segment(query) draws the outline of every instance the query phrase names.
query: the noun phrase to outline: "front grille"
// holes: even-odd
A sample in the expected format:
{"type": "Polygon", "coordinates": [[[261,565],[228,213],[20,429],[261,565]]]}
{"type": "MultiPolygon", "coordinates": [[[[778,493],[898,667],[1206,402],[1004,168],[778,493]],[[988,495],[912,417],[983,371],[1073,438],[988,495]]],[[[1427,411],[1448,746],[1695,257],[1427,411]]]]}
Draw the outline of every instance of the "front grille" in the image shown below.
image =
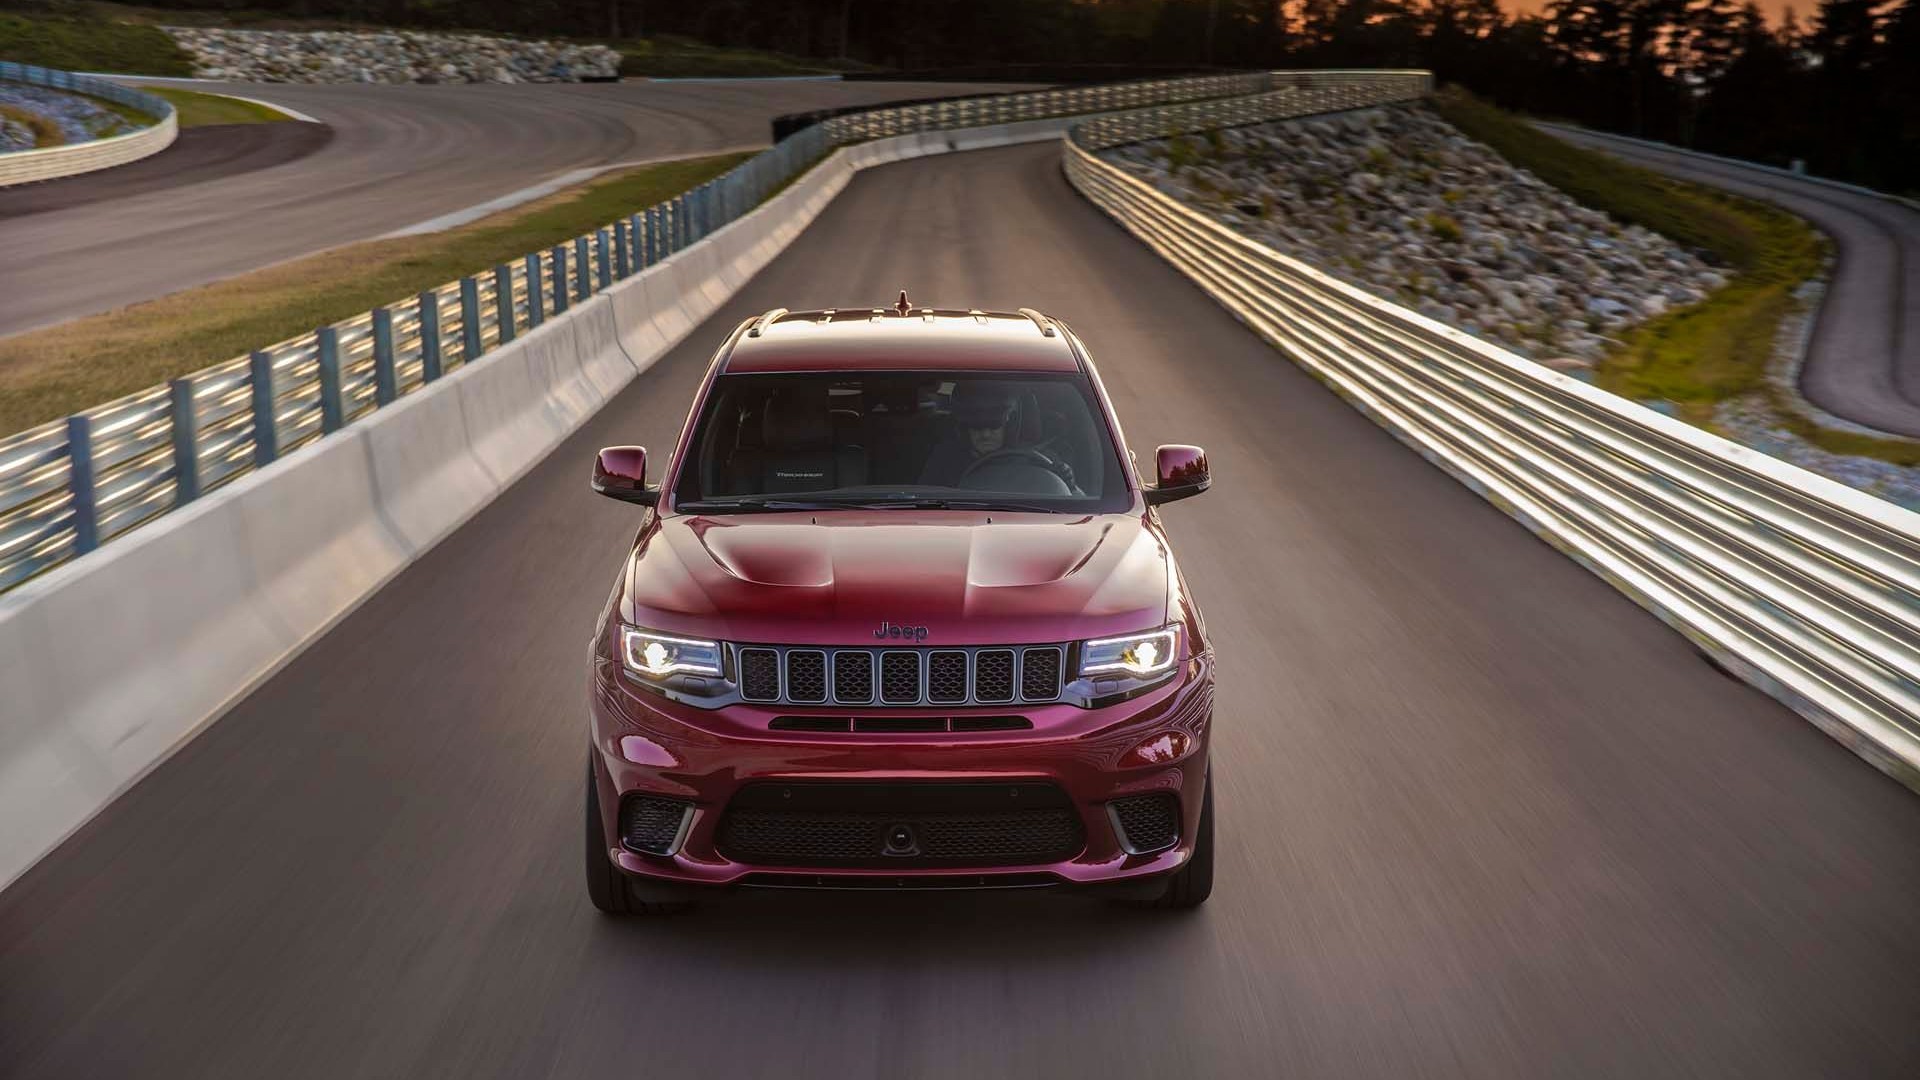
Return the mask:
{"type": "Polygon", "coordinates": [[[743,700],[760,703],[913,706],[1015,705],[1058,701],[1061,695],[1064,649],[1057,645],[1032,646],[870,649],[767,646],[740,646],[736,654],[743,700]]]}
{"type": "Polygon", "coordinates": [[[956,704],[967,700],[967,654],[959,651],[934,651],[927,656],[928,676],[928,701],[937,704],[956,704]]]}
{"type": "Polygon", "coordinates": [[[1014,653],[1010,650],[982,650],[976,654],[975,675],[975,695],[978,701],[993,703],[1011,702],[1014,697],[1014,653]]]}
{"type": "Polygon", "coordinates": [[[920,657],[917,652],[893,651],[882,654],[882,701],[888,704],[912,704],[920,701],[920,657]]]}
{"type": "Polygon", "coordinates": [[[656,855],[673,855],[690,804],[684,801],[643,794],[629,794],[622,801],[620,809],[620,832],[623,845],[631,850],[656,855]]]}
{"type": "Polygon", "coordinates": [[[850,704],[871,702],[873,698],[873,658],[871,652],[844,650],[835,653],[833,661],[834,679],[834,696],[837,701],[850,704]]]}
{"type": "Polygon", "coordinates": [[[807,703],[821,703],[827,701],[826,655],[823,651],[811,650],[791,650],[787,656],[787,692],[790,700],[807,703]]]}
{"type": "Polygon", "coordinates": [[[775,650],[764,648],[741,649],[739,656],[741,677],[742,697],[752,701],[777,701],[780,697],[779,672],[779,656],[775,650]]]}
{"type": "Polygon", "coordinates": [[[1051,700],[1060,694],[1063,651],[1057,648],[1030,648],[1023,651],[1021,670],[1021,695],[1026,701],[1051,700]]]}
{"type": "Polygon", "coordinates": [[[1134,854],[1146,854],[1172,847],[1179,838],[1179,806],[1177,798],[1169,793],[1117,799],[1109,805],[1123,848],[1134,854]]]}
{"type": "Polygon", "coordinates": [[[1045,783],[883,784],[849,783],[762,783],[745,785],[729,805],[719,827],[718,848],[728,859],[752,865],[795,867],[904,868],[919,866],[1016,866],[1052,862],[1076,856],[1085,844],[1079,815],[1060,788],[1045,783]]]}

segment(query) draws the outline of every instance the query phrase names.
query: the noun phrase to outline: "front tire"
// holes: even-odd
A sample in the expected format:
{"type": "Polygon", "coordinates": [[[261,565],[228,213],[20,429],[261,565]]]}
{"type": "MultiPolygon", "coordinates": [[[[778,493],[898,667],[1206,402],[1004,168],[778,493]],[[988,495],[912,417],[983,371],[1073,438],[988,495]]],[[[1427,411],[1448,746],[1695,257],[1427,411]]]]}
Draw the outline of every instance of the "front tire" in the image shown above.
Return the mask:
{"type": "Polygon", "coordinates": [[[585,869],[588,893],[595,908],[609,916],[668,915],[687,911],[693,905],[685,901],[647,901],[638,899],[630,879],[615,866],[608,853],[598,799],[598,786],[590,751],[586,781],[585,814],[585,869]]]}
{"type": "Polygon", "coordinates": [[[1209,774],[1203,798],[1203,806],[1193,853],[1185,865],[1171,876],[1163,894],[1147,906],[1168,910],[1192,910],[1204,903],[1212,892],[1214,873],[1214,818],[1211,779],[1209,774]]]}

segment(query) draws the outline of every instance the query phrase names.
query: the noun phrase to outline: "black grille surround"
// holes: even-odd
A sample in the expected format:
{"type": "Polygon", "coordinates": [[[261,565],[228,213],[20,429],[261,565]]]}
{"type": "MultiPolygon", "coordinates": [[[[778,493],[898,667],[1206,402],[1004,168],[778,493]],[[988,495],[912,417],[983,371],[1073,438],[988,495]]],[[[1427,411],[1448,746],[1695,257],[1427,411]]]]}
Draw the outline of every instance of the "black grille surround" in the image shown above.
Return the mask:
{"type": "Polygon", "coordinates": [[[1060,644],[1012,646],[883,647],[879,648],[752,645],[733,647],[742,701],[776,705],[913,706],[1011,706],[1061,701],[1067,649],[1060,644]]]}
{"type": "Polygon", "coordinates": [[[1080,816],[1062,790],[1049,782],[979,783],[754,782],[743,786],[730,802],[718,826],[717,845],[722,856],[747,865],[794,868],[891,869],[1038,865],[1075,857],[1085,846],[1080,816]]]}
{"type": "Polygon", "coordinates": [[[1178,842],[1180,827],[1179,803],[1176,796],[1165,792],[1141,796],[1133,796],[1115,800],[1109,804],[1109,812],[1122,846],[1130,855],[1150,854],[1173,847],[1178,842]]]}

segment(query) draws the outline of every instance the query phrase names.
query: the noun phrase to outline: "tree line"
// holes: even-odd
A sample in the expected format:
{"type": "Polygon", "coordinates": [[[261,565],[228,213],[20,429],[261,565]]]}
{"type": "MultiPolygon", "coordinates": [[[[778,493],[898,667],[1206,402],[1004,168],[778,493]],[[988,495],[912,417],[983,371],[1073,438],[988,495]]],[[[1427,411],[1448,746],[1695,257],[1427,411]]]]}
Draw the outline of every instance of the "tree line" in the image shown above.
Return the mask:
{"type": "MultiPolygon", "coordinates": [[[[1920,191],[1920,0],[1820,0],[1804,20],[1790,11],[1776,26],[1737,0],[1552,0],[1540,16],[1509,15],[1493,0],[231,0],[235,7],[296,17],[344,18],[399,25],[482,28],[529,34],[612,37],[675,34],[717,45],[751,47],[911,70],[1008,64],[1223,68],[1268,67],[1424,67],[1502,105],[1606,129],[1778,164],[1803,161],[1811,171],[1893,190],[1920,191]]],[[[208,0],[146,0],[157,6],[206,8],[208,0]]]]}

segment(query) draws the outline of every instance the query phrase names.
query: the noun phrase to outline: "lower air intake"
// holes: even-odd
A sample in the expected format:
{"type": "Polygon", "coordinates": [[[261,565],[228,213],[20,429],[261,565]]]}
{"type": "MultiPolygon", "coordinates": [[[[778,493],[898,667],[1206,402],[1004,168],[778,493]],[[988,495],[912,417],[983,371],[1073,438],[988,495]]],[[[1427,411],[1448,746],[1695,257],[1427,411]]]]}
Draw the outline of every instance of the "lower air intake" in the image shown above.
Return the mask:
{"type": "Polygon", "coordinates": [[[1057,861],[1077,855],[1085,845],[1078,813],[1058,788],[1048,784],[832,784],[748,785],[734,798],[719,826],[718,846],[727,858],[751,865],[778,867],[871,868],[1026,866],[1057,861]]]}
{"type": "Polygon", "coordinates": [[[1179,840],[1179,806],[1177,798],[1169,793],[1119,799],[1110,804],[1111,813],[1123,847],[1131,854],[1147,854],[1171,848],[1179,840]]]}
{"type": "Polygon", "coordinates": [[[628,795],[622,800],[620,812],[620,830],[623,846],[631,850],[652,855],[669,855],[674,853],[689,804],[683,801],[648,795],[628,795]]]}

